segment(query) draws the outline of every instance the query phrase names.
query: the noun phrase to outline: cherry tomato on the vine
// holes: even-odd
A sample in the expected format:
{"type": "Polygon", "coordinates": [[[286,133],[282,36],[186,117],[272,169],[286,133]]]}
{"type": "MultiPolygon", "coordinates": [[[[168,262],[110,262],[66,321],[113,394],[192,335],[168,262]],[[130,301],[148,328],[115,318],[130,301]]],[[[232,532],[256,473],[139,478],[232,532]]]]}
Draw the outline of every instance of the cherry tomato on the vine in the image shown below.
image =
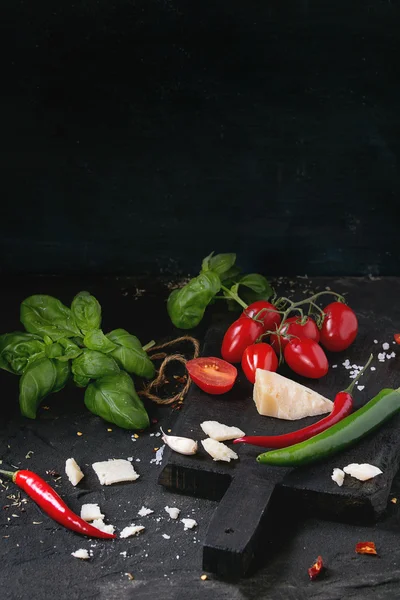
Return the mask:
{"type": "Polygon", "coordinates": [[[264,331],[274,331],[278,327],[281,322],[281,315],[277,311],[275,306],[267,301],[261,300],[253,303],[248,306],[243,312],[240,318],[253,317],[259,314],[260,315],[256,318],[262,322],[264,326],[264,331]]]}
{"type": "MultiPolygon", "coordinates": [[[[288,318],[284,324],[280,333],[280,344],[283,351],[290,340],[291,339],[303,339],[307,338],[312,339],[318,343],[320,338],[320,333],[316,324],[309,316],[303,326],[299,322],[301,318],[300,316],[294,316],[289,318],[288,318]]],[[[278,354],[279,352],[279,336],[273,333],[270,337],[270,341],[271,345],[278,354]]]]}
{"type": "Polygon", "coordinates": [[[358,323],[357,318],[353,310],[348,306],[341,302],[332,302],[323,309],[326,315],[323,322],[320,333],[320,343],[328,350],[334,352],[339,352],[348,348],[356,338],[358,330],[358,323]]]}
{"type": "Polygon", "coordinates": [[[302,340],[292,339],[287,345],[284,352],[284,357],[286,362],[291,369],[298,374],[305,377],[316,379],[324,376],[328,371],[329,366],[327,358],[324,351],[318,343],[311,339],[300,339],[302,340]]]}
{"type": "Polygon", "coordinates": [[[264,330],[264,327],[262,323],[246,317],[247,318],[240,318],[233,322],[225,333],[222,344],[221,353],[224,360],[233,363],[240,363],[243,353],[247,347],[255,342],[260,337],[264,330]]]}
{"type": "Polygon", "coordinates": [[[259,343],[248,346],[244,351],[241,362],[242,368],[248,380],[254,384],[255,382],[256,369],[258,368],[270,371],[276,372],[278,365],[278,360],[276,354],[271,345],[264,343],[259,343]]]}
{"type": "Polygon", "coordinates": [[[187,361],[186,366],[188,372],[194,383],[198,385],[201,389],[207,393],[217,395],[228,392],[234,385],[237,375],[237,369],[229,363],[216,357],[203,357],[187,361]]]}

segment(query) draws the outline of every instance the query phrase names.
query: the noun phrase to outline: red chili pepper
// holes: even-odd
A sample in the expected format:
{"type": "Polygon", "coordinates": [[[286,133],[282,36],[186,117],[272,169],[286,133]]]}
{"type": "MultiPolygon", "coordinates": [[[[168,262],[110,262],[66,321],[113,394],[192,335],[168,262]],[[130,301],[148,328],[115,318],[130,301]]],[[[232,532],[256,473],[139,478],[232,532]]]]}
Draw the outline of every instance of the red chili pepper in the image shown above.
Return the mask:
{"type": "Polygon", "coordinates": [[[356,552],[360,554],[364,554],[377,555],[376,547],[374,542],[361,542],[356,544],[356,552]]]}
{"type": "Polygon", "coordinates": [[[319,575],[323,569],[324,567],[323,560],[321,556],[318,556],[314,564],[308,569],[308,573],[311,580],[315,580],[319,575]]]}
{"type": "Polygon", "coordinates": [[[0,470],[0,474],[9,478],[17,485],[28,494],[29,497],[37,503],[40,508],[54,520],[69,529],[87,536],[101,538],[116,538],[116,535],[104,532],[86,522],[70,510],[66,504],[52,487],[34,472],[27,470],[20,470],[13,472],[0,470]]]}
{"type": "Polygon", "coordinates": [[[287,434],[272,436],[245,436],[234,440],[234,443],[245,443],[258,446],[272,448],[284,448],[304,441],[324,431],[340,421],[351,413],[353,405],[352,391],[360,376],[368,367],[372,359],[372,354],[368,361],[358,376],[350,385],[347,389],[338,393],[334,400],[334,405],[330,414],[317,422],[309,426],[287,434]]]}

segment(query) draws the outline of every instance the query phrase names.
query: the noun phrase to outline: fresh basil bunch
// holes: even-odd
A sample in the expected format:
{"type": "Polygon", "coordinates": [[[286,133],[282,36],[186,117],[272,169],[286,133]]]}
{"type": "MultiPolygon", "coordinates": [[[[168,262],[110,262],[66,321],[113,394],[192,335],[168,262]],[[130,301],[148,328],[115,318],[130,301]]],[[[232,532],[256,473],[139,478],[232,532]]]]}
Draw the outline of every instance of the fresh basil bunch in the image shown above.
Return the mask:
{"type": "Polygon", "coordinates": [[[88,292],[82,290],[73,300],[70,309],[56,298],[45,295],[34,295],[24,300],[21,305],[20,317],[26,331],[9,333],[0,336],[0,368],[21,376],[19,400],[21,415],[34,419],[41,401],[47,396],[62,389],[71,378],[78,387],[87,387],[85,394],[85,404],[92,413],[120,427],[128,429],[143,429],[149,426],[149,418],[142,402],[135,390],[133,381],[129,374],[151,379],[155,373],[155,368],[137,337],[122,329],[117,329],[105,335],[101,329],[101,307],[97,299],[88,292]]]}
{"type": "Polygon", "coordinates": [[[226,300],[230,309],[239,305],[244,309],[249,304],[258,300],[268,300],[273,294],[273,290],[265,277],[259,274],[251,274],[243,275],[240,268],[236,264],[236,253],[216,254],[212,253],[203,259],[200,274],[192,279],[181,288],[173,290],[169,296],[167,303],[167,310],[173,324],[177,327],[183,329],[191,329],[197,326],[201,321],[208,305],[218,299],[226,300]]]}

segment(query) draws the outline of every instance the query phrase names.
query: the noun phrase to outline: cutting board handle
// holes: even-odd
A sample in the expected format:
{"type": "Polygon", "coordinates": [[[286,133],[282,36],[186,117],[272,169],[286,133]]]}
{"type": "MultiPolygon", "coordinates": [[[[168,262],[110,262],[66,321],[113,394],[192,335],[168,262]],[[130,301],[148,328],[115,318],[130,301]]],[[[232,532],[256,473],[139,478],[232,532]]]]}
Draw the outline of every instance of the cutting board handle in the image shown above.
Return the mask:
{"type": "Polygon", "coordinates": [[[203,569],[225,578],[239,578],[246,574],[253,560],[259,541],[259,535],[264,528],[269,507],[276,484],[275,481],[253,477],[250,473],[246,478],[234,477],[230,486],[215,510],[208,529],[203,550],[203,569]]]}

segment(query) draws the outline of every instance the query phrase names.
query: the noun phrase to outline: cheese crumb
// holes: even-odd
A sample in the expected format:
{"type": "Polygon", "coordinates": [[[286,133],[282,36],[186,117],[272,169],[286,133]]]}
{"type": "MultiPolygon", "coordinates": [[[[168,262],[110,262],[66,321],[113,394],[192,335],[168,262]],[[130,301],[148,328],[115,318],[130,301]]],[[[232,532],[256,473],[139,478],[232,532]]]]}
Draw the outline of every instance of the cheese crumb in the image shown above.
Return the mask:
{"type": "Polygon", "coordinates": [[[348,465],[343,469],[345,473],[361,481],[365,481],[374,477],[380,474],[382,474],[382,470],[375,466],[368,464],[364,463],[364,464],[353,463],[348,465]]]}
{"type": "Polygon", "coordinates": [[[377,368],[373,366],[369,369],[372,371],[375,371],[376,369],[377,368]]]}
{"type": "Polygon", "coordinates": [[[345,474],[345,472],[339,468],[334,468],[332,473],[331,478],[337,485],[341,487],[343,485],[345,474]]]}
{"type": "Polygon", "coordinates": [[[88,504],[90,503],[82,505],[80,515],[83,520],[88,522],[93,521],[97,519],[104,519],[105,515],[101,513],[100,509],[98,504],[88,504]]]}
{"type": "Polygon", "coordinates": [[[72,485],[76,486],[80,482],[84,476],[79,466],[73,457],[66,460],[65,471],[72,485]]]}
{"type": "Polygon", "coordinates": [[[197,522],[193,519],[188,518],[184,518],[180,520],[184,525],[184,530],[191,529],[192,529],[197,526],[197,522]]]}
{"type": "Polygon", "coordinates": [[[332,368],[337,368],[337,366],[339,365],[336,364],[332,365],[332,368]]]}
{"type": "Polygon", "coordinates": [[[143,506],[142,507],[138,512],[138,515],[141,516],[146,516],[155,512],[151,509],[147,508],[143,506]]]}
{"type": "Polygon", "coordinates": [[[234,451],[224,444],[210,438],[201,441],[202,444],[207,453],[211,455],[214,461],[222,461],[229,462],[233,459],[238,459],[238,455],[234,451]]]}
{"type": "Polygon", "coordinates": [[[374,343],[377,344],[378,344],[378,340],[374,339],[374,343]]]}
{"type": "Polygon", "coordinates": [[[169,508],[171,507],[166,506],[165,509],[165,511],[169,514],[170,518],[175,519],[177,519],[180,513],[180,509],[173,507],[169,508]]]}
{"type": "Polygon", "coordinates": [[[138,534],[146,528],[143,526],[138,526],[132,525],[127,527],[126,527],[121,531],[120,536],[122,538],[127,538],[138,534]]]}
{"type": "Polygon", "coordinates": [[[238,428],[233,426],[229,426],[222,424],[217,421],[205,421],[200,424],[201,428],[206,435],[215,440],[220,441],[232,440],[233,439],[245,436],[244,432],[238,428]]]}
{"type": "Polygon", "coordinates": [[[90,557],[88,551],[85,549],[78,549],[78,550],[71,553],[72,556],[83,560],[88,560],[90,557]]]}
{"type": "Polygon", "coordinates": [[[109,485],[120,482],[134,481],[140,476],[135,471],[132,465],[129,461],[122,459],[110,459],[107,461],[98,462],[91,464],[102,485],[109,485]]]}
{"type": "Polygon", "coordinates": [[[102,531],[106,533],[113,534],[115,530],[114,526],[110,524],[106,525],[102,519],[94,519],[92,523],[93,526],[101,531],[102,531]]]}
{"type": "Polygon", "coordinates": [[[164,533],[163,535],[162,533],[162,536],[163,538],[168,540],[168,538],[169,540],[171,536],[168,535],[164,533]]]}

